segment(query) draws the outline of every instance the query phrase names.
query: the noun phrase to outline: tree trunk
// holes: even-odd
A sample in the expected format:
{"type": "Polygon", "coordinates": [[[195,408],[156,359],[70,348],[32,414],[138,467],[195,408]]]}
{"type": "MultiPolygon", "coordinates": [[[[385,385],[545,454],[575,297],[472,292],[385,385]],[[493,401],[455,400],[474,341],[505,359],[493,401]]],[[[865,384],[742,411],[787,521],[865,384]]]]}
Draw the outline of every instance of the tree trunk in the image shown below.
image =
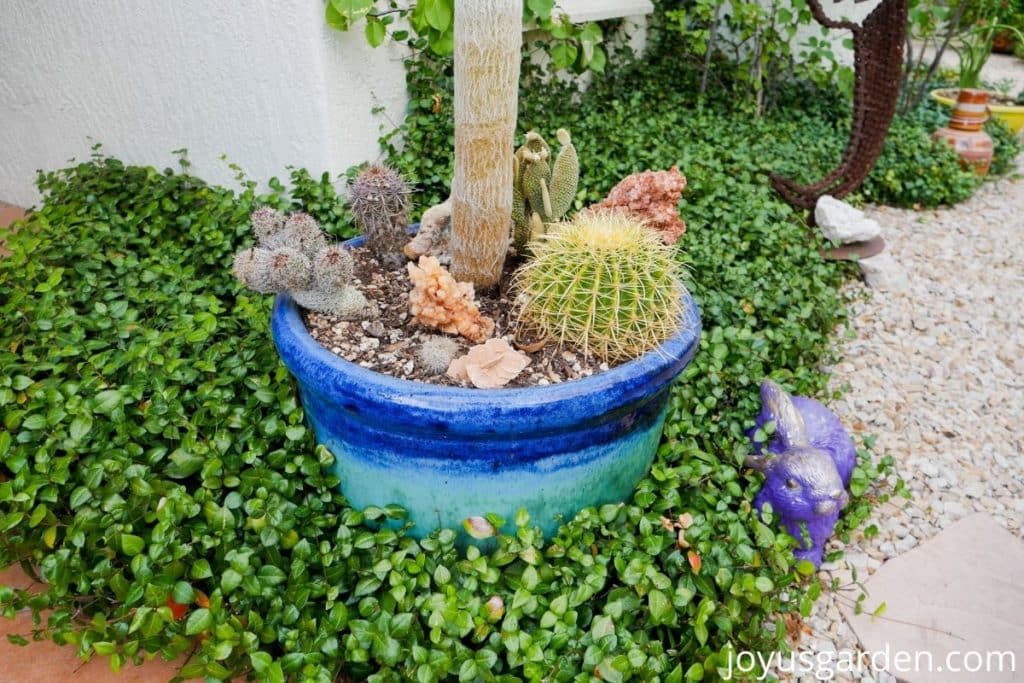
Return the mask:
{"type": "Polygon", "coordinates": [[[522,36],[523,0],[477,0],[455,3],[454,52],[455,96],[455,168],[452,186],[452,274],[458,281],[469,281],[480,288],[498,284],[509,242],[511,222],[513,160],[522,36]]]}

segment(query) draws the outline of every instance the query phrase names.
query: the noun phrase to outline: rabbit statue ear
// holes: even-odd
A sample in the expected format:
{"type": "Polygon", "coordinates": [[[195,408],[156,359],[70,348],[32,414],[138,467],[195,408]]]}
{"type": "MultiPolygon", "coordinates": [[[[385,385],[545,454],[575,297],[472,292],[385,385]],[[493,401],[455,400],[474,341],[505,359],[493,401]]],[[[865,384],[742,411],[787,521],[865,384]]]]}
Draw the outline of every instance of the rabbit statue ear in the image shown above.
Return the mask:
{"type": "Polygon", "coordinates": [[[808,439],[804,420],[794,405],[789,395],[777,384],[771,380],[766,379],[761,384],[761,397],[764,410],[768,413],[768,417],[775,422],[776,432],[785,448],[808,445],[808,439]]]}
{"type": "Polygon", "coordinates": [[[766,452],[762,454],[750,454],[745,457],[744,464],[752,469],[766,474],[779,457],[766,452]]]}

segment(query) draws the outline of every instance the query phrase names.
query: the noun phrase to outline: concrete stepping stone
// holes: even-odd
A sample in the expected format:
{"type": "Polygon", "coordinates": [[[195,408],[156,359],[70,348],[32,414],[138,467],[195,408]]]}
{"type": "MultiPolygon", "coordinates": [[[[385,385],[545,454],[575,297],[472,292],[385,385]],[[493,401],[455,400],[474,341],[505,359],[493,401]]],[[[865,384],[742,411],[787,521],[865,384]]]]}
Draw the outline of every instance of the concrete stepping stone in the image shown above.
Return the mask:
{"type": "Polygon", "coordinates": [[[880,663],[887,653],[888,671],[898,679],[912,683],[1004,682],[1024,680],[1024,541],[1011,534],[986,515],[978,514],[965,518],[909,552],[885,563],[865,584],[868,594],[863,615],[854,615],[852,606],[842,606],[843,612],[866,653],[873,653],[880,663]],[[884,601],[886,607],[878,618],[866,613],[884,601]],[[903,664],[895,660],[904,656],[903,664]]]}

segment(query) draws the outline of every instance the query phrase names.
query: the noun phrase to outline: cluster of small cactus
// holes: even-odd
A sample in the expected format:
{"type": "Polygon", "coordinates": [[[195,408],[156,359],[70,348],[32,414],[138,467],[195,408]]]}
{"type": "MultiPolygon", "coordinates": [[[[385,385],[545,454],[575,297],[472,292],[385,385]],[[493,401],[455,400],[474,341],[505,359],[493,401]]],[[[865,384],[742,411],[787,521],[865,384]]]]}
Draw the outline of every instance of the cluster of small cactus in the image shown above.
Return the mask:
{"type": "Polygon", "coordinates": [[[579,176],[579,165],[577,153],[567,129],[559,129],[556,136],[562,146],[557,158],[550,164],[551,149],[541,135],[533,131],[527,133],[523,144],[514,154],[513,196],[512,215],[514,226],[514,243],[521,251],[530,242],[546,232],[545,225],[563,220],[570,207],[577,191],[579,176]]]}
{"type": "Polygon", "coordinates": [[[530,245],[534,257],[517,272],[515,282],[520,324],[534,333],[607,361],[616,361],[634,358],[655,347],[678,330],[683,318],[684,268],[677,259],[676,251],[640,221],[621,211],[595,211],[582,213],[530,245]]]}
{"type": "Polygon", "coordinates": [[[374,164],[367,167],[354,179],[349,192],[349,203],[357,224],[366,237],[366,244],[380,263],[388,269],[400,268],[406,261],[402,250],[408,239],[409,187],[399,172],[386,166],[374,164]]]}
{"type": "Polygon", "coordinates": [[[250,218],[257,246],[240,252],[235,256],[233,270],[237,278],[247,287],[261,293],[287,292],[300,305],[308,309],[347,317],[359,313],[367,304],[366,299],[351,283],[353,264],[351,255],[341,245],[331,244],[314,219],[306,213],[294,213],[287,217],[280,212],[267,206],[254,212],[250,218]]]}

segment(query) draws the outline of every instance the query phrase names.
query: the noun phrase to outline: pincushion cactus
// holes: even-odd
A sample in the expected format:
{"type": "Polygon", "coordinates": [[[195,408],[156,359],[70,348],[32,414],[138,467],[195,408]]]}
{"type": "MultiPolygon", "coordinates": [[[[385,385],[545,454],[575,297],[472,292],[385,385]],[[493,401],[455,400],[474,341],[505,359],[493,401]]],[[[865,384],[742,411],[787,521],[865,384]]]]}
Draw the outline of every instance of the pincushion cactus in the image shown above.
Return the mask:
{"type": "Polygon", "coordinates": [[[381,165],[370,165],[359,174],[350,187],[349,200],[355,220],[366,237],[366,244],[380,263],[391,270],[405,263],[402,250],[408,238],[409,187],[397,170],[381,165]]]}
{"type": "Polygon", "coordinates": [[[579,165],[577,153],[568,130],[558,129],[557,137],[562,147],[553,165],[549,165],[550,147],[536,131],[528,131],[523,145],[515,152],[513,170],[513,201],[512,214],[514,226],[514,243],[519,250],[525,248],[528,242],[544,233],[546,224],[561,221],[570,208],[578,187],[579,165]]]}
{"type": "Polygon", "coordinates": [[[340,245],[330,245],[314,219],[306,213],[296,213],[287,217],[272,208],[265,207],[254,212],[250,218],[258,246],[236,253],[233,270],[237,278],[248,288],[261,293],[288,292],[299,305],[311,310],[348,317],[359,313],[367,304],[362,294],[350,284],[353,268],[351,255],[340,245]]]}
{"type": "Polygon", "coordinates": [[[458,344],[452,339],[441,336],[433,336],[423,343],[418,352],[418,357],[423,368],[428,374],[435,375],[446,372],[459,350],[458,344]]]}
{"type": "Polygon", "coordinates": [[[675,249],[664,244],[657,233],[646,228],[643,223],[622,212],[599,211],[582,214],[531,244],[534,257],[519,270],[514,281],[521,324],[533,332],[602,359],[612,361],[633,358],[653,348],[677,331],[681,323],[684,303],[683,267],[677,260],[675,249]]]}

